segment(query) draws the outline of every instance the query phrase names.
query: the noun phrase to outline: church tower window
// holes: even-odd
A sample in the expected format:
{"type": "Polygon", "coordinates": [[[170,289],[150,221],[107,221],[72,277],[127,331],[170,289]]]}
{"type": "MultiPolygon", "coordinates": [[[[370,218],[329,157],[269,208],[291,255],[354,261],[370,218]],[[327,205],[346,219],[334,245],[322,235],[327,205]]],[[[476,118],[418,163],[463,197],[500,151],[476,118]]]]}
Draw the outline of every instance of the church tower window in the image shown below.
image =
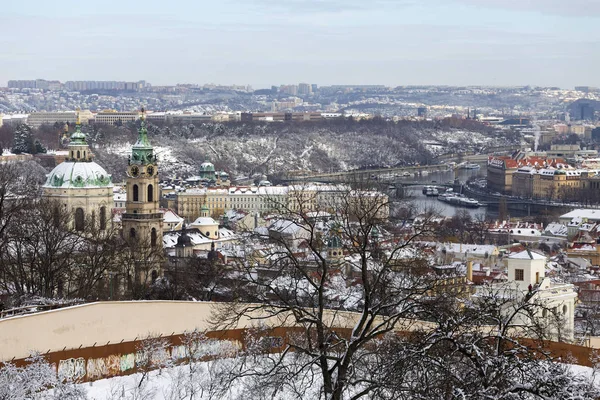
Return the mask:
{"type": "Polygon", "coordinates": [[[157,232],[155,228],[152,228],[151,233],[151,245],[152,247],[156,247],[157,241],[157,232]]]}
{"type": "Polygon", "coordinates": [[[139,201],[139,189],[137,184],[134,184],[133,187],[133,201],[139,201]]]}
{"type": "Polygon", "coordinates": [[[136,232],[135,228],[131,228],[130,231],[130,237],[131,239],[135,239],[136,237],[136,232]]]}
{"type": "Polygon", "coordinates": [[[99,218],[100,216],[100,222],[99,227],[101,230],[105,230],[106,228],[106,208],[107,207],[104,206],[100,207],[100,213],[99,218]]]}
{"type": "Polygon", "coordinates": [[[152,202],[153,200],[153,185],[151,184],[149,184],[147,188],[147,200],[148,202],[152,202]]]}
{"type": "Polygon", "coordinates": [[[83,231],[84,229],[84,212],[83,208],[77,208],[75,212],[75,229],[78,231],[83,231]]]}

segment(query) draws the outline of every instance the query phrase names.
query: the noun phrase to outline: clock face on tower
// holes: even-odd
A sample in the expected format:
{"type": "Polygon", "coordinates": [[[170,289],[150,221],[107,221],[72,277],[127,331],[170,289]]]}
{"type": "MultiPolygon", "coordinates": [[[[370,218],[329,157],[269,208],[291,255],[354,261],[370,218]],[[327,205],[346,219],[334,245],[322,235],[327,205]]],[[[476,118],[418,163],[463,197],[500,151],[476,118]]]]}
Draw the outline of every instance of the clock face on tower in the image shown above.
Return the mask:
{"type": "Polygon", "coordinates": [[[147,167],[146,171],[149,176],[153,176],[155,171],[154,167],[151,165],[147,167]]]}
{"type": "Polygon", "coordinates": [[[134,165],[130,169],[130,173],[132,177],[136,177],[139,176],[140,170],[139,172],[139,167],[134,165]]]}

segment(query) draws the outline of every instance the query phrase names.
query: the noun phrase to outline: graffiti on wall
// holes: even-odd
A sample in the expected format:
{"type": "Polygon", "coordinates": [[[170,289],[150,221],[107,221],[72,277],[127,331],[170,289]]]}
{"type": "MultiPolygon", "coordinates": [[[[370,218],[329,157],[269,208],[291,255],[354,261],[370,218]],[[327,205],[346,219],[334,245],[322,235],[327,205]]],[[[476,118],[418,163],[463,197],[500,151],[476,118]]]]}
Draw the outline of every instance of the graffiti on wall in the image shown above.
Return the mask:
{"type": "Polygon", "coordinates": [[[108,370],[107,370],[104,358],[99,358],[95,359],[88,359],[87,366],[87,375],[88,379],[98,379],[108,375],[108,370]]]}
{"type": "Polygon", "coordinates": [[[169,359],[180,360],[190,357],[187,354],[194,353],[193,357],[197,359],[208,356],[231,356],[241,348],[242,344],[238,341],[221,341],[211,339],[195,345],[193,351],[183,345],[154,350],[150,355],[146,353],[139,351],[135,353],[110,355],[111,356],[96,358],[89,358],[87,361],[83,358],[71,358],[59,361],[57,372],[58,376],[66,380],[74,381],[84,379],[93,380],[120,375],[134,368],[147,365],[149,355],[151,359],[151,365],[160,365],[169,359]]]}
{"type": "Polygon", "coordinates": [[[58,369],[57,373],[59,378],[70,381],[75,381],[82,378],[86,375],[86,364],[84,358],[71,358],[66,360],[62,360],[59,362],[58,369]]]}
{"type": "Polygon", "coordinates": [[[121,356],[120,363],[120,370],[123,372],[134,368],[135,366],[135,356],[132,352],[131,354],[126,354],[121,356]]]}

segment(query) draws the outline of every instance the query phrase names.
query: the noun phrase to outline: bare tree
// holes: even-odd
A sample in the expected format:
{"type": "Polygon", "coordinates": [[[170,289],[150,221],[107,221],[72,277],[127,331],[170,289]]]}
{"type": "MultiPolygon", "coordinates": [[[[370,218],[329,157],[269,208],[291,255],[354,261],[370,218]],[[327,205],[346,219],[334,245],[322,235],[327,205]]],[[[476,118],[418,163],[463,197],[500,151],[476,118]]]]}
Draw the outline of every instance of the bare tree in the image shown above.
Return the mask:
{"type": "Polygon", "coordinates": [[[145,299],[151,294],[151,286],[160,277],[161,266],[164,258],[162,246],[152,246],[149,239],[139,238],[128,241],[122,249],[121,255],[122,271],[127,287],[125,291],[130,298],[137,299],[145,299]]]}
{"type": "Polygon", "coordinates": [[[45,200],[38,200],[27,209],[20,211],[17,219],[10,224],[5,246],[2,250],[1,268],[2,276],[1,283],[7,292],[20,296],[27,295],[34,295],[46,297],[63,296],[68,288],[70,271],[73,266],[73,259],[72,255],[76,252],[80,237],[70,229],[71,217],[58,203],[45,200]]]}
{"type": "Polygon", "coordinates": [[[435,285],[435,277],[429,274],[424,259],[409,246],[429,229],[426,222],[402,238],[390,238],[386,244],[380,235],[386,223],[388,200],[386,195],[356,185],[354,189],[342,187],[326,188],[294,188],[285,200],[274,199],[282,222],[277,223],[269,237],[259,237],[266,249],[259,258],[250,257],[240,267],[238,276],[255,290],[250,298],[255,304],[240,303],[224,305],[219,309],[216,323],[221,327],[236,325],[242,318],[278,320],[282,326],[293,324],[299,329],[285,338],[285,347],[281,353],[269,355],[269,363],[245,363],[236,376],[252,376],[255,390],[269,388],[272,394],[284,389],[291,390],[301,398],[302,388],[314,390],[314,386],[295,385],[299,382],[318,382],[319,394],[327,399],[356,398],[368,395],[376,387],[367,378],[355,374],[356,366],[377,345],[379,338],[397,330],[404,330],[415,321],[415,317],[420,310],[423,297],[435,285]],[[324,224],[323,218],[330,214],[334,220],[324,224]],[[350,317],[341,310],[351,310],[357,312],[350,317]],[[348,330],[339,329],[344,324],[348,330]]]}
{"type": "Polygon", "coordinates": [[[473,399],[487,398],[500,399],[568,399],[594,398],[599,395],[598,388],[586,377],[578,376],[565,365],[560,364],[547,349],[545,340],[559,336],[562,315],[533,296],[522,296],[510,286],[486,287],[467,305],[459,305],[455,298],[443,296],[432,299],[431,307],[426,307],[421,317],[431,322],[427,329],[420,329],[407,336],[389,338],[387,351],[373,365],[381,375],[377,396],[384,399],[446,399],[450,398],[473,399]]]}

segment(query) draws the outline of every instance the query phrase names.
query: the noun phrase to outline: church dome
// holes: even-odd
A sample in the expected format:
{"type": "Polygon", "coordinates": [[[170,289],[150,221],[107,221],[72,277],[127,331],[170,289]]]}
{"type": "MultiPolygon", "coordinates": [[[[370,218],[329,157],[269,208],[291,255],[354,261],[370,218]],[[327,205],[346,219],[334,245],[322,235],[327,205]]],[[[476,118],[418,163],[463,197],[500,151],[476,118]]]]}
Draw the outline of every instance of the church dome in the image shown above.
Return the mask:
{"type": "Polygon", "coordinates": [[[57,166],[47,175],[47,179],[44,188],[89,188],[112,187],[111,177],[101,166],[94,162],[87,162],[65,161],[57,166]]]}
{"type": "Polygon", "coordinates": [[[213,164],[209,162],[205,162],[201,164],[200,169],[201,172],[215,172],[215,168],[213,164]]]}
{"type": "Polygon", "coordinates": [[[214,218],[208,217],[199,217],[190,225],[193,227],[201,227],[214,225],[218,225],[218,222],[213,219],[214,218]]]}

